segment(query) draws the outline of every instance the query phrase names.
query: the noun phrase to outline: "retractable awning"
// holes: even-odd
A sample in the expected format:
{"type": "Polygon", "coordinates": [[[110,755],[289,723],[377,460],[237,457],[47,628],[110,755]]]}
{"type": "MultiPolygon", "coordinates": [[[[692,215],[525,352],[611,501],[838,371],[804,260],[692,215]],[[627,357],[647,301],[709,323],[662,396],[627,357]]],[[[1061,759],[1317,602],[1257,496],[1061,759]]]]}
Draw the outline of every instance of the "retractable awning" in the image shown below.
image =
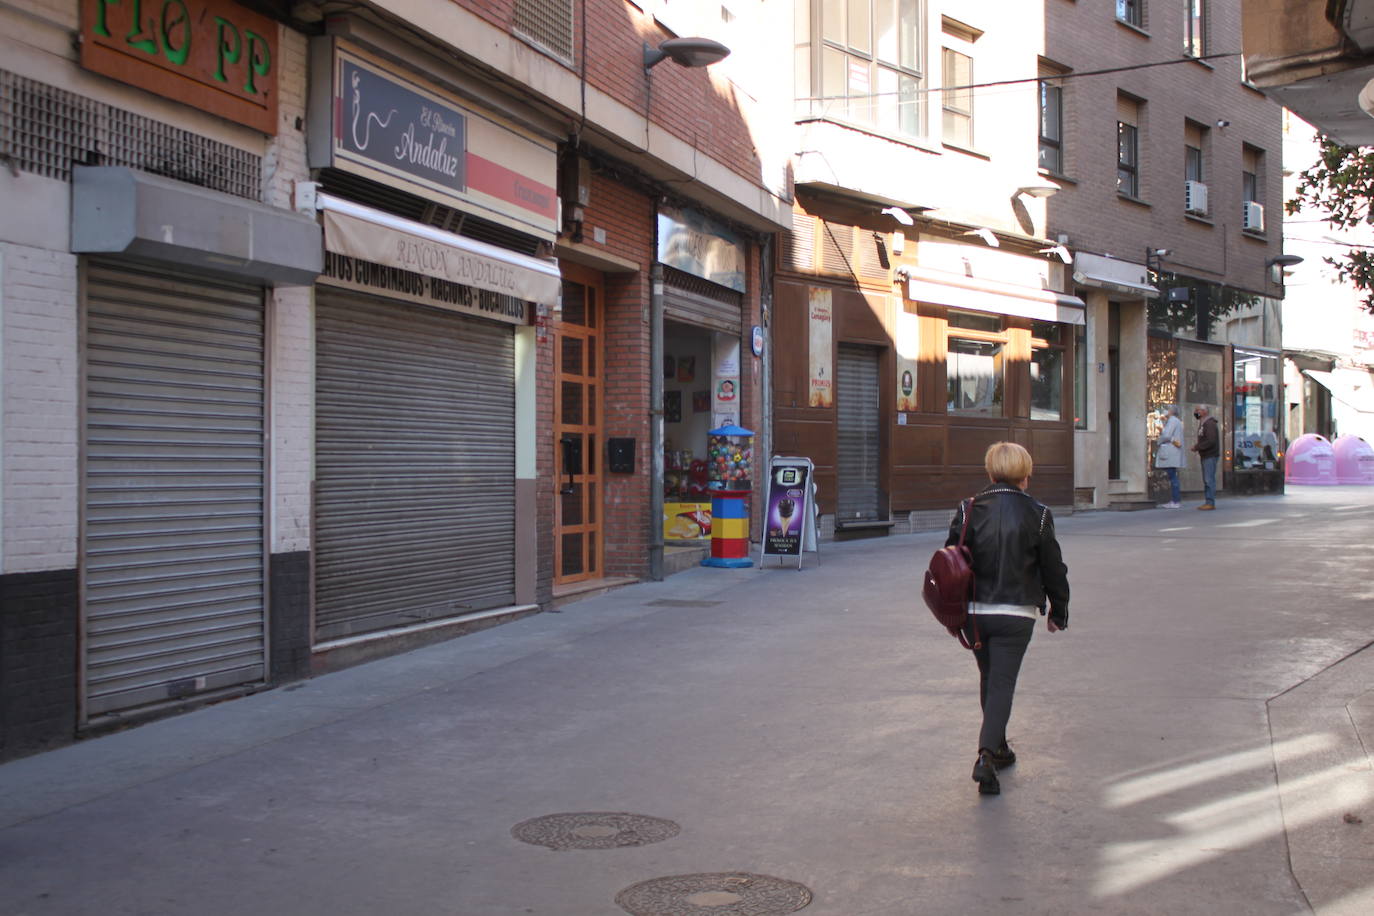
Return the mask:
{"type": "Polygon", "coordinates": [[[562,286],[557,260],[536,258],[432,227],[323,193],[318,198],[324,217],[325,250],[368,262],[446,280],[456,284],[508,295],[520,300],[555,306],[562,286]]]}
{"type": "Polygon", "coordinates": [[[1374,374],[1364,370],[1337,367],[1330,371],[1314,370],[1304,370],[1304,374],[1328,389],[1333,398],[1362,413],[1374,413],[1374,374]]]}
{"type": "Polygon", "coordinates": [[[1040,320],[1081,325],[1085,323],[1085,304],[1080,298],[1053,290],[1039,289],[987,279],[975,278],[949,272],[917,267],[902,268],[907,284],[907,297],[912,300],[958,308],[1003,314],[1040,320]]]}

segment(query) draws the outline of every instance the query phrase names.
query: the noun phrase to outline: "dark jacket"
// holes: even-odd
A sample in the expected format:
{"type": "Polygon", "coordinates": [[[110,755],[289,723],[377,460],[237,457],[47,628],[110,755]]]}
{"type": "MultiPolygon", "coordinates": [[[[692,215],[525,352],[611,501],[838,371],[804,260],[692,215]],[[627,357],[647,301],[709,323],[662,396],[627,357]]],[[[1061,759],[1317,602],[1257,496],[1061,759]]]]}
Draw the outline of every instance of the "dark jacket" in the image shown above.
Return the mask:
{"type": "Polygon", "coordinates": [[[1220,452],[1220,442],[1216,417],[1209,415],[1200,421],[1198,429],[1196,442],[1193,450],[1197,452],[1200,458],[1218,457],[1220,452]]]}
{"type": "MultiPolygon", "coordinates": [[[[1052,512],[1018,488],[1009,484],[993,483],[974,497],[966,544],[970,548],[976,585],[975,600],[982,603],[1038,607],[1044,614],[1047,598],[1050,608],[1049,615],[1057,626],[1066,627],[1070,594],[1066,567],[1055,534],[1052,512]]],[[[951,524],[946,546],[958,544],[963,523],[963,506],[962,502],[951,524]]]]}

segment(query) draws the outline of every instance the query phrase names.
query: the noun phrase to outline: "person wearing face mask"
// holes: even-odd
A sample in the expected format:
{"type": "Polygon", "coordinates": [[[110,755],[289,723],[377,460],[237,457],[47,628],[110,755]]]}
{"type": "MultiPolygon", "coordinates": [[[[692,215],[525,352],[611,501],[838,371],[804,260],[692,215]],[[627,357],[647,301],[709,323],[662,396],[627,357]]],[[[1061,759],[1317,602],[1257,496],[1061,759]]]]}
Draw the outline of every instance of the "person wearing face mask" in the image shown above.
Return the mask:
{"type": "Polygon", "coordinates": [[[1170,482],[1171,500],[1161,506],[1167,509],[1181,509],[1180,488],[1178,473],[1183,464],[1182,446],[1183,434],[1183,425],[1178,415],[1179,411],[1178,406],[1170,404],[1164,408],[1166,419],[1158,439],[1155,466],[1165,472],[1170,482]]]}
{"type": "Polygon", "coordinates": [[[1208,405],[1197,405],[1193,415],[1198,421],[1196,441],[1191,450],[1198,453],[1200,459],[1204,486],[1204,503],[1198,506],[1199,510],[1215,510],[1216,472],[1220,451],[1220,438],[1216,418],[1211,416],[1208,405]]]}

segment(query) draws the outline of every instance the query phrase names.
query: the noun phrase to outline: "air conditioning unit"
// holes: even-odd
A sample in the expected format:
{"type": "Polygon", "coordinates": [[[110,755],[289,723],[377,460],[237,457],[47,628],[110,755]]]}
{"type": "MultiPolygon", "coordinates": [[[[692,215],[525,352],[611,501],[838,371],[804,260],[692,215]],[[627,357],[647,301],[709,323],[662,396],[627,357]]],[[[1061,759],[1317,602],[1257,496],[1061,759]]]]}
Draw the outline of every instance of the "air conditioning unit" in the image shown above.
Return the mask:
{"type": "Polygon", "coordinates": [[[1253,201],[1247,201],[1243,203],[1242,229],[1261,233],[1264,229],[1264,207],[1258,203],[1253,201]]]}
{"type": "Polygon", "coordinates": [[[1208,187],[1200,181],[1187,180],[1185,184],[1185,212],[1195,214],[1206,214],[1208,207],[1208,187]]]}

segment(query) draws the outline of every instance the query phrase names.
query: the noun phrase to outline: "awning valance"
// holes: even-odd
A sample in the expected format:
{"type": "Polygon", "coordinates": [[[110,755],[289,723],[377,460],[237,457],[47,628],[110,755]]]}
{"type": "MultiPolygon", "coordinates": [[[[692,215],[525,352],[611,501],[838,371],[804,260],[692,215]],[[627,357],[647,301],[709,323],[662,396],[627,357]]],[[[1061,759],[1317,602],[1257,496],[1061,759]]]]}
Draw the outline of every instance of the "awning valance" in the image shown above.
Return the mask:
{"type": "Polygon", "coordinates": [[[902,268],[907,283],[907,299],[951,307],[1002,314],[1041,320],[1081,325],[1085,323],[1083,302],[1080,298],[1051,290],[1039,289],[920,267],[902,268]]]}
{"type": "Polygon", "coordinates": [[[562,286],[557,260],[536,258],[442,230],[322,193],[318,199],[324,215],[325,250],[376,264],[437,278],[457,284],[507,295],[519,300],[555,306],[562,286]]]}

